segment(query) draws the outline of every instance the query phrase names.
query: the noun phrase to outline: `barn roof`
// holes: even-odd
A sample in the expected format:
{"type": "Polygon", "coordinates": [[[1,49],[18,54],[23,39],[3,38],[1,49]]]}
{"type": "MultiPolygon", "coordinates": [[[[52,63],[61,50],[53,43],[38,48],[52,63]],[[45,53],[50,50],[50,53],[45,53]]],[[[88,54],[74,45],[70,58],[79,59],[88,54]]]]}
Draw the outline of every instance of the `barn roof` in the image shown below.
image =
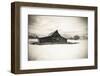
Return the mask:
{"type": "Polygon", "coordinates": [[[59,36],[63,37],[59,34],[58,30],[56,30],[56,31],[52,33],[52,36],[58,37],[59,36]]]}
{"type": "Polygon", "coordinates": [[[56,37],[60,37],[65,38],[59,34],[58,30],[53,31],[55,32],[49,34],[48,36],[42,37],[43,38],[52,37],[50,36],[56,37]]]}

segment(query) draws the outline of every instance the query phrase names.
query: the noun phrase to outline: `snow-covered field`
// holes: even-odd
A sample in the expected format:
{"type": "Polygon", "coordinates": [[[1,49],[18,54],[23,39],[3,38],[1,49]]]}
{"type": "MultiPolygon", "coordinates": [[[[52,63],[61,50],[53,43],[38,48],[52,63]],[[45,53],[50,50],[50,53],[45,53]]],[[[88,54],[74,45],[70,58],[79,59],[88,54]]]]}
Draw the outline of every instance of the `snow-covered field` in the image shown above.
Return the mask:
{"type": "Polygon", "coordinates": [[[76,44],[58,44],[50,45],[52,44],[48,45],[35,45],[29,44],[29,51],[28,52],[29,60],[59,60],[64,59],[62,60],[67,59],[74,59],[83,58],[87,58],[88,56],[88,50],[87,49],[88,45],[87,40],[79,40],[78,42],[80,43],[76,44]]]}

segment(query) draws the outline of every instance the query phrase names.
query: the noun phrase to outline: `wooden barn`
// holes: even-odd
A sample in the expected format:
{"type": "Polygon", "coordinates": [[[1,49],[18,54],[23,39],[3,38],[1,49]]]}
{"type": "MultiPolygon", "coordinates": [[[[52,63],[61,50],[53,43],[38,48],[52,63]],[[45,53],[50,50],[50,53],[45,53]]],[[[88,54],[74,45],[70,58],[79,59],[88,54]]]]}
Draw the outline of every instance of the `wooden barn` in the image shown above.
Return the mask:
{"type": "Polygon", "coordinates": [[[66,39],[59,34],[57,30],[51,35],[51,36],[39,38],[39,43],[49,43],[47,44],[52,43],[52,44],[55,43],[60,43],[58,44],[63,43],[61,44],[66,43],[67,43],[67,39],[66,39]]]}

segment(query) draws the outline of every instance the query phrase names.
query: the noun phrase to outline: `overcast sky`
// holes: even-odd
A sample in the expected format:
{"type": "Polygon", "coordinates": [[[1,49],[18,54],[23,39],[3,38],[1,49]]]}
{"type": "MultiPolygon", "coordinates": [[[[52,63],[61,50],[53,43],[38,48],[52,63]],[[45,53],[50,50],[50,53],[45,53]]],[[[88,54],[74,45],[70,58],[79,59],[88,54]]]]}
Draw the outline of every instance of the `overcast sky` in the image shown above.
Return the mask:
{"type": "Polygon", "coordinates": [[[33,33],[40,37],[44,37],[49,35],[49,34],[54,32],[55,30],[59,30],[58,31],[63,37],[69,35],[76,35],[76,34],[80,35],[87,34],[88,21],[86,20],[89,20],[85,17],[70,17],[64,16],[66,17],[62,16],[40,16],[30,15],[29,14],[28,19],[29,33],[33,33]]]}

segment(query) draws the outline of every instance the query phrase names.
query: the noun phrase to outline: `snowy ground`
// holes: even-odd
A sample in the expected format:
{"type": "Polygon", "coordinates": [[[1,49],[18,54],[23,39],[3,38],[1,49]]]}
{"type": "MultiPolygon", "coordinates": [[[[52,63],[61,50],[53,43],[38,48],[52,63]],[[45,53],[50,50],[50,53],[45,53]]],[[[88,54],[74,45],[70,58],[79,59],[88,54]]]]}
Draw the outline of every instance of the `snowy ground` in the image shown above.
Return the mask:
{"type": "Polygon", "coordinates": [[[79,43],[77,44],[58,44],[50,45],[52,44],[48,45],[35,45],[29,44],[29,52],[28,50],[29,54],[28,52],[29,60],[59,60],[64,59],[62,60],[69,59],[74,59],[83,58],[87,58],[88,57],[88,53],[87,46],[88,48],[87,44],[88,46],[87,41],[88,40],[78,40],[79,43]]]}

